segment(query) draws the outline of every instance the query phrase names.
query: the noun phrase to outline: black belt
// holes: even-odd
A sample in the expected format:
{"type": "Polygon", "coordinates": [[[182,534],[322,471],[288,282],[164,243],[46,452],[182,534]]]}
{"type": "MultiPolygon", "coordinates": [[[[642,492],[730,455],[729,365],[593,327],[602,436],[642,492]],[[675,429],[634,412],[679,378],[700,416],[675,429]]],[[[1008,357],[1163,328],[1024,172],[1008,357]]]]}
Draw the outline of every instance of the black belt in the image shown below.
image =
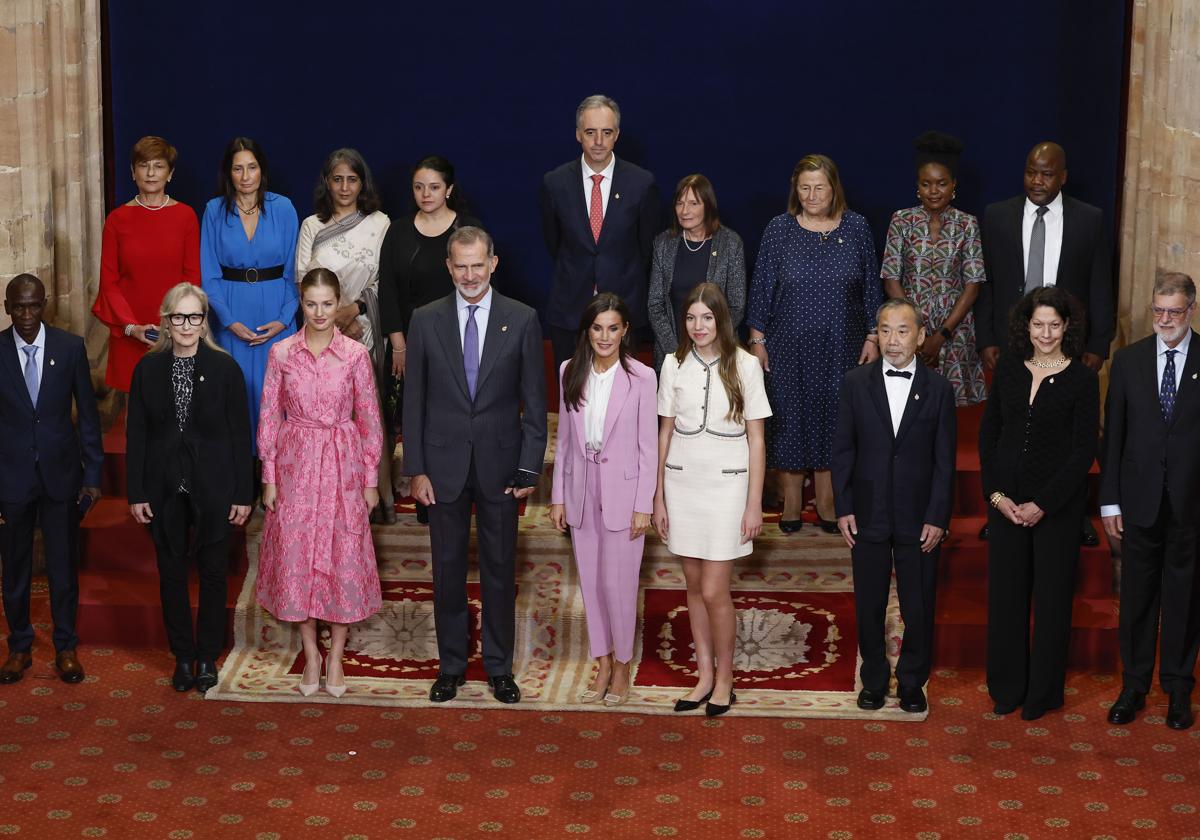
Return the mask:
{"type": "Polygon", "coordinates": [[[221,270],[223,279],[238,282],[255,283],[261,281],[278,279],[283,277],[285,269],[284,265],[279,265],[266,268],[233,268],[222,265],[221,270]]]}

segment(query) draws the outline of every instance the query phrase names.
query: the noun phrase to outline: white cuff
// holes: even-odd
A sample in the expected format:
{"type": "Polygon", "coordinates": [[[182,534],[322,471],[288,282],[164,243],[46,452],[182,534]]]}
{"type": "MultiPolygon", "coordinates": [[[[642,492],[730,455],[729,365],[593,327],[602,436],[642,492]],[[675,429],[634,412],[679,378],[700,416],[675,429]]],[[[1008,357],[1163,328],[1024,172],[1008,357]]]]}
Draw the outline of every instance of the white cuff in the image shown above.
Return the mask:
{"type": "Polygon", "coordinates": [[[1100,513],[1101,517],[1117,516],[1121,516],[1121,509],[1119,505],[1102,505],[1100,508],[1100,513]]]}

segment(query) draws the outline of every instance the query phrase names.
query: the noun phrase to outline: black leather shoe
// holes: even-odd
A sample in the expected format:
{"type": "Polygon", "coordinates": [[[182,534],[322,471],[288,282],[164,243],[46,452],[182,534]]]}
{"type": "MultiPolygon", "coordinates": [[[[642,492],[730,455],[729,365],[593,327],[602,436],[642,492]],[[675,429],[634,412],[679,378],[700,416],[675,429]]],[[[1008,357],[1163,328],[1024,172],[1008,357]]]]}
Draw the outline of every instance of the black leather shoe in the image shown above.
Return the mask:
{"type": "Polygon", "coordinates": [[[857,707],[864,710],[877,710],[883,707],[885,700],[886,690],[874,690],[864,687],[860,692],[857,699],[857,707]]]}
{"type": "Polygon", "coordinates": [[[1026,704],[1023,708],[1020,716],[1023,721],[1034,721],[1040,719],[1045,714],[1045,710],[1035,707],[1026,704]]]}
{"type": "Polygon", "coordinates": [[[438,703],[449,701],[456,697],[458,687],[464,684],[465,680],[464,675],[456,674],[439,673],[429,692],[429,698],[431,702],[438,703]]]}
{"type": "Polygon", "coordinates": [[[1019,704],[1012,704],[996,702],[993,709],[993,713],[997,715],[1009,715],[1017,709],[1019,704]]]}
{"type": "Polygon", "coordinates": [[[178,660],[172,678],[172,685],[175,691],[180,692],[186,692],[195,686],[194,668],[194,662],[190,660],[178,660]]]}
{"type": "Polygon", "coordinates": [[[1099,537],[1089,517],[1085,517],[1082,524],[1082,528],[1080,540],[1081,545],[1089,547],[1094,547],[1099,545],[1099,537]]]}
{"type": "Polygon", "coordinates": [[[697,700],[680,699],[675,702],[674,711],[678,713],[694,711],[706,703],[711,697],[712,689],[702,697],[697,700]]]}
{"type": "Polygon", "coordinates": [[[209,689],[215,686],[218,682],[217,669],[214,662],[210,660],[198,660],[195,681],[195,686],[198,691],[203,694],[209,689]]]}
{"type": "Polygon", "coordinates": [[[492,691],[494,697],[500,702],[507,704],[514,704],[519,702],[521,698],[520,690],[511,674],[492,676],[488,678],[488,684],[492,691]]]}
{"type": "Polygon", "coordinates": [[[736,694],[731,691],[728,705],[715,704],[710,701],[705,704],[705,715],[709,717],[714,717],[722,715],[729,711],[732,706],[736,704],[737,700],[736,694]]]}
{"type": "Polygon", "coordinates": [[[928,707],[927,701],[924,692],[920,687],[908,688],[902,686],[899,689],[899,707],[904,711],[908,713],[921,713],[926,711],[928,707]]]}
{"type": "Polygon", "coordinates": [[[1145,707],[1145,694],[1131,689],[1122,689],[1117,699],[1109,709],[1107,717],[1108,722],[1115,725],[1123,725],[1133,722],[1136,717],[1136,713],[1145,707]]]}
{"type": "Polygon", "coordinates": [[[979,539],[986,541],[988,540],[989,532],[989,526],[985,523],[983,527],[980,530],[978,534],[979,539]]]}
{"type": "Polygon", "coordinates": [[[819,526],[822,531],[828,534],[838,534],[840,533],[837,522],[836,520],[827,520],[818,518],[818,522],[819,526]]]}
{"type": "Polygon", "coordinates": [[[804,521],[800,519],[794,520],[780,520],[779,525],[780,530],[785,534],[791,534],[800,531],[804,521]]]}
{"type": "Polygon", "coordinates": [[[1191,707],[1191,697],[1190,692],[1180,691],[1173,691],[1170,695],[1169,706],[1165,724],[1170,728],[1178,730],[1184,730],[1191,727],[1194,719],[1191,707]]]}

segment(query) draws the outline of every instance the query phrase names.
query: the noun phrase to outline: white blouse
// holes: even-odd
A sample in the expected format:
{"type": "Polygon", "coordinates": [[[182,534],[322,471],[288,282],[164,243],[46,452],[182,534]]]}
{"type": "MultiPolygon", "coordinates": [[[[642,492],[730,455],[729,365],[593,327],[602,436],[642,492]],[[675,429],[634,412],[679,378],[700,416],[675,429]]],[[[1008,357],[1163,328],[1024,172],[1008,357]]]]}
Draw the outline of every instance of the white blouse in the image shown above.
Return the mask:
{"type": "Polygon", "coordinates": [[[616,372],[620,365],[619,361],[602,373],[598,373],[593,366],[590,370],[585,392],[584,413],[584,424],[587,447],[594,451],[600,451],[604,441],[604,429],[607,409],[616,372]]]}

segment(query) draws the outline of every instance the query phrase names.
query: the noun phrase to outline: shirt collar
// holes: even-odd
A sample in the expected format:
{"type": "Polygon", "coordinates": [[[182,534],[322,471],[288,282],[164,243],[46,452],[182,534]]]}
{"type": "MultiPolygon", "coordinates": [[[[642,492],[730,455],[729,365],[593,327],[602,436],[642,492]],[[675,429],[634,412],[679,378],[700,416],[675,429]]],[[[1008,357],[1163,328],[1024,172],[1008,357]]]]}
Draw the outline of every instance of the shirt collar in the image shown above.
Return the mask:
{"type": "Polygon", "coordinates": [[[1192,331],[1189,327],[1180,343],[1175,348],[1168,348],[1161,336],[1156,336],[1156,345],[1157,355],[1161,356],[1165,354],[1168,349],[1173,349],[1177,351],[1180,358],[1187,356],[1192,331]]]}
{"type": "Polygon", "coordinates": [[[913,373],[915,377],[917,358],[915,353],[906,366],[902,368],[898,368],[888,361],[886,357],[882,357],[883,369],[885,372],[889,370],[906,371],[913,373]]]}
{"type": "MultiPolygon", "coordinates": [[[[1047,216],[1061,216],[1063,211],[1063,196],[1061,192],[1046,206],[1048,210],[1047,216]]],[[[1039,207],[1026,196],[1024,207],[1024,215],[1028,217],[1034,217],[1038,208],[1039,207]]]]}
{"type": "Polygon", "coordinates": [[[18,349],[20,349],[30,344],[37,347],[44,352],[41,354],[44,355],[46,340],[46,332],[45,323],[39,324],[39,330],[37,335],[32,343],[28,343],[23,340],[15,328],[13,330],[14,340],[18,349]]]}
{"type": "Polygon", "coordinates": [[[590,177],[594,174],[598,174],[602,175],[604,179],[611,181],[615,167],[616,157],[614,153],[611,157],[608,165],[598,173],[594,173],[587,163],[586,156],[581,155],[581,166],[584,180],[590,185],[592,182],[590,177]]]}
{"type": "MultiPolygon", "coordinates": [[[[322,352],[330,352],[343,362],[350,360],[350,344],[358,343],[347,337],[335,326],[333,338],[328,346],[322,352]]],[[[319,354],[314,355],[308,347],[305,337],[305,327],[301,327],[299,330],[278,343],[289,345],[288,352],[296,346],[303,349],[315,358],[318,358],[319,354]]]]}
{"type": "Polygon", "coordinates": [[[460,312],[472,305],[476,305],[485,311],[490,312],[493,294],[493,290],[489,283],[489,287],[483,298],[476,304],[469,304],[456,289],[455,298],[457,309],[460,312]]]}

